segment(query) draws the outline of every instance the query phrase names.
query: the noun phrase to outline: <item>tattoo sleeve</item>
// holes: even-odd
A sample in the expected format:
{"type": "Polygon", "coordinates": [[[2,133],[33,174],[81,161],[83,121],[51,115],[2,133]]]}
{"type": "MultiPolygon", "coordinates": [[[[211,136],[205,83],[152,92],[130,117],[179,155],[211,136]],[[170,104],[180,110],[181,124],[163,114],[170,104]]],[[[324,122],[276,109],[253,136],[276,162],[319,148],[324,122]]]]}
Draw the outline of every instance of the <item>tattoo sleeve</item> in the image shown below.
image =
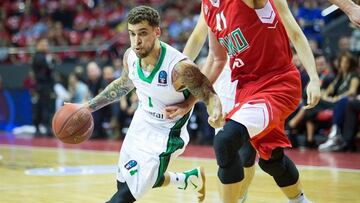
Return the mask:
{"type": "Polygon", "coordinates": [[[128,71],[127,64],[125,64],[125,58],[124,61],[124,68],[121,77],[115,80],[111,83],[101,92],[95,97],[89,101],[89,108],[93,111],[95,111],[113,102],[118,100],[123,96],[130,92],[134,87],[133,83],[132,82],[128,76],[128,71]]]}
{"type": "Polygon", "coordinates": [[[113,102],[118,100],[123,96],[130,92],[133,88],[134,87],[132,83],[129,78],[122,77],[118,79],[109,84],[107,87],[94,98],[89,101],[89,106],[92,111],[95,111],[113,102]]]}
{"type": "Polygon", "coordinates": [[[210,97],[216,94],[210,82],[205,75],[204,75],[200,72],[199,68],[196,67],[196,65],[186,61],[183,61],[178,63],[176,67],[173,70],[172,74],[174,87],[178,90],[183,90],[181,89],[187,88],[190,92],[192,94],[198,99],[203,101],[206,105],[209,103],[210,97]]]}

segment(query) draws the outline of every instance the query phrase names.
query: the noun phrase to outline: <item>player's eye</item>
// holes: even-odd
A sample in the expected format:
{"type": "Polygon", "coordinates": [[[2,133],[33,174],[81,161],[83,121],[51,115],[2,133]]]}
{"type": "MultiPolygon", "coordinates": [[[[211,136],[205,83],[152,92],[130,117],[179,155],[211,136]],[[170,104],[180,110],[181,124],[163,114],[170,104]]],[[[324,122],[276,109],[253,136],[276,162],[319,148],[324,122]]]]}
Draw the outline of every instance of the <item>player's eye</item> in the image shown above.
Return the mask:
{"type": "Polygon", "coordinates": [[[141,32],[140,31],[139,36],[146,36],[147,34],[147,32],[141,32]]]}

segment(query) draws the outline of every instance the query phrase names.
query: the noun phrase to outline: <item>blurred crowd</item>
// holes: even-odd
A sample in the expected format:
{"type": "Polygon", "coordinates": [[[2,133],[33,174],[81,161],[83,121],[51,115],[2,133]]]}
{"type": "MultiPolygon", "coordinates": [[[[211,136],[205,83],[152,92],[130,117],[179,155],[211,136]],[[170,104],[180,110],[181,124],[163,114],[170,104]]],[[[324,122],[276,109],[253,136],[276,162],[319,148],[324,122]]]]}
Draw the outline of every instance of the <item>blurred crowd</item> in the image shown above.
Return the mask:
{"type": "Polygon", "coordinates": [[[52,51],[54,60],[58,63],[65,61],[75,61],[86,62],[95,57],[101,57],[106,61],[121,56],[128,45],[128,37],[126,29],[126,16],[128,11],[136,5],[143,4],[148,4],[158,9],[162,15],[162,26],[163,28],[162,39],[177,48],[181,48],[185,42],[196,22],[198,12],[200,9],[200,1],[190,1],[185,4],[181,1],[167,0],[164,1],[156,0],[45,0],[4,0],[0,2],[0,36],[2,40],[0,42],[0,63],[29,63],[31,60],[32,52],[36,42],[42,38],[47,38],[50,46],[54,48],[52,51]],[[14,54],[4,47],[23,48],[21,49],[16,49],[14,54]]]}
{"type": "MultiPolygon", "coordinates": [[[[183,2],[179,0],[65,0],[3,0],[0,4],[0,63],[29,63],[32,67],[29,77],[24,81],[24,85],[32,94],[34,124],[37,128],[37,135],[51,133],[50,126],[51,115],[65,102],[81,103],[96,95],[112,81],[121,75],[122,67],[121,59],[124,52],[129,45],[128,34],[126,30],[126,14],[134,5],[147,4],[159,10],[162,17],[162,33],[161,40],[180,50],[182,50],[197,21],[200,8],[200,0],[183,2]],[[72,72],[68,75],[55,71],[51,65],[55,63],[60,64],[66,62],[71,62],[75,64],[72,72]],[[39,129],[40,124],[48,129],[43,133],[39,129]],[[13,47],[14,53],[4,47],[13,47]]],[[[354,151],[356,147],[355,141],[359,123],[360,99],[359,93],[360,41],[360,30],[355,28],[351,35],[341,37],[337,43],[339,52],[331,56],[325,54],[322,45],[323,41],[321,31],[326,23],[321,11],[330,5],[327,0],[288,0],[289,6],[308,39],[315,56],[317,69],[322,82],[322,99],[316,108],[308,110],[302,108],[307,101],[304,97],[297,111],[289,117],[286,127],[287,132],[294,146],[303,146],[311,148],[317,148],[321,151],[336,151],[347,150],[354,151]],[[299,137],[303,133],[305,141],[299,143],[299,137]],[[322,139],[316,139],[319,134],[322,139]]],[[[95,128],[93,138],[109,138],[116,139],[125,136],[128,125],[137,106],[137,99],[136,94],[132,93],[120,101],[114,104],[94,113],[95,128]]],[[[203,105],[198,103],[190,119],[188,127],[193,141],[198,144],[211,144],[215,132],[207,123],[207,115],[203,105]]],[[[294,52],[294,62],[300,71],[302,78],[303,92],[308,81],[306,73],[297,56],[294,52]]],[[[207,54],[206,46],[202,51],[198,60],[202,60],[207,54]]]]}

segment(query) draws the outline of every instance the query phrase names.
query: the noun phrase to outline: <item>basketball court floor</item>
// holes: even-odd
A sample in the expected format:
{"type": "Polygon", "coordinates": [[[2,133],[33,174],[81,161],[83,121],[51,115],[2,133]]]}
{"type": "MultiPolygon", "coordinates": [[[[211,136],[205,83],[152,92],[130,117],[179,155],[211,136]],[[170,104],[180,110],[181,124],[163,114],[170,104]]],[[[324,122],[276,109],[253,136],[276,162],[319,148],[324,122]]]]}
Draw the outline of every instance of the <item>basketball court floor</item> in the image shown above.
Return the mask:
{"type": "MultiPolygon", "coordinates": [[[[120,141],[88,141],[79,145],[65,145],[54,139],[44,138],[17,138],[12,134],[0,133],[0,203],[101,203],[109,199],[116,189],[115,175],[118,152],[121,146],[120,141]]],[[[318,203],[360,203],[360,153],[319,153],[315,150],[301,150],[297,149],[286,151],[299,167],[305,192],[309,199],[318,203]]],[[[173,171],[183,171],[201,165],[205,167],[207,179],[206,186],[207,195],[205,203],[219,203],[216,178],[217,169],[213,151],[211,147],[195,146],[188,146],[184,154],[170,165],[169,169],[173,171]]],[[[288,201],[271,178],[257,167],[255,177],[249,189],[247,203],[284,203],[288,201]]],[[[196,202],[196,197],[194,193],[177,189],[170,186],[165,188],[154,189],[138,202],[143,203],[179,203],[196,202]]]]}

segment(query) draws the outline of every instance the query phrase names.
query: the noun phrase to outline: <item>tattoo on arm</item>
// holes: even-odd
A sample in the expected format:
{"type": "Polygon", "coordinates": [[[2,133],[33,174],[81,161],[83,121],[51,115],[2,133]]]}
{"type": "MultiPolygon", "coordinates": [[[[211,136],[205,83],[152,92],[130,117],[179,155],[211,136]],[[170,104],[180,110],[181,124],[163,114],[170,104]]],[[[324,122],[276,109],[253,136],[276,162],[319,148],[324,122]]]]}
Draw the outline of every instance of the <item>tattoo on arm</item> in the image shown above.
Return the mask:
{"type": "Polygon", "coordinates": [[[210,82],[206,77],[206,76],[202,74],[195,64],[192,64],[188,62],[180,62],[173,70],[172,76],[174,85],[177,90],[180,90],[184,88],[187,88],[190,92],[192,94],[198,99],[202,100],[205,104],[208,104],[210,98],[215,92],[210,82]]]}
{"type": "Polygon", "coordinates": [[[94,98],[89,101],[89,108],[93,111],[95,111],[113,102],[118,100],[123,96],[130,92],[134,87],[134,86],[132,82],[128,76],[128,68],[124,58],[124,68],[121,77],[117,79],[111,83],[101,92],[94,98]]]}
{"type": "Polygon", "coordinates": [[[93,99],[89,101],[89,107],[94,111],[95,111],[113,102],[118,100],[123,96],[130,92],[133,88],[132,82],[131,82],[129,78],[122,77],[118,79],[109,84],[105,89],[94,98],[93,99]]]}

